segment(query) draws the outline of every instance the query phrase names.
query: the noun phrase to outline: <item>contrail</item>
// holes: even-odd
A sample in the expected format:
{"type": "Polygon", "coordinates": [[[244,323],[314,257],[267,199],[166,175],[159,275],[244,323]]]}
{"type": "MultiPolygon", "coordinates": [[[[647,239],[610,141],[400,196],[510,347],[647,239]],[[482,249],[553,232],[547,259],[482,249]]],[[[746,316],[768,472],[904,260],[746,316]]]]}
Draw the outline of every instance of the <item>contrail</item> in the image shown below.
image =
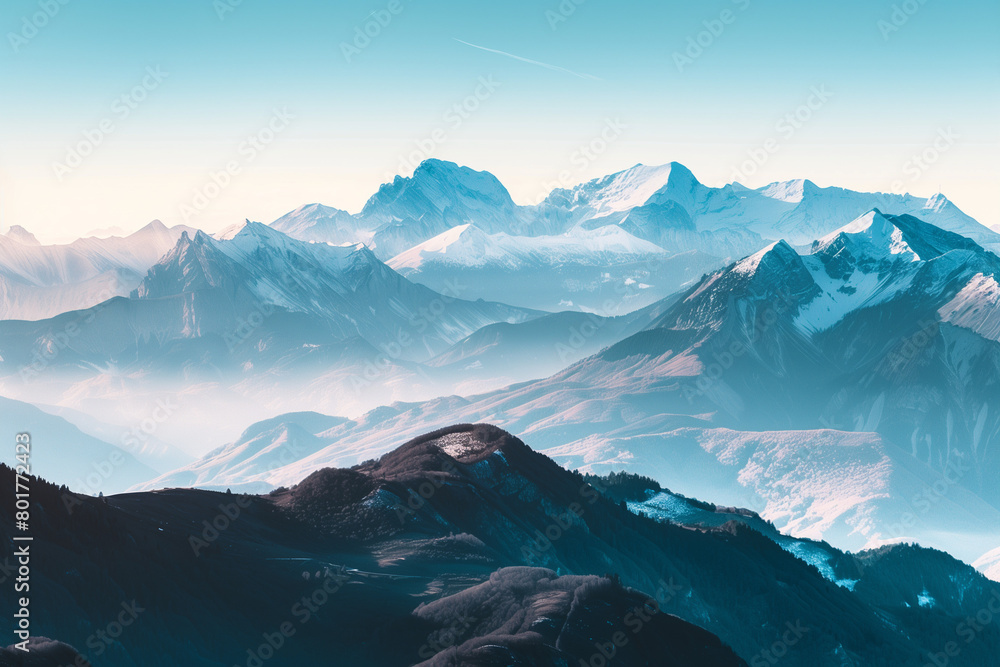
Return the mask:
{"type": "Polygon", "coordinates": [[[502,51],[489,48],[477,45],[455,38],[455,41],[477,49],[505,56],[520,61],[540,66],[551,70],[563,72],[579,78],[590,80],[602,80],[597,77],[587,74],[581,74],[565,68],[526,58],[502,51]]]}

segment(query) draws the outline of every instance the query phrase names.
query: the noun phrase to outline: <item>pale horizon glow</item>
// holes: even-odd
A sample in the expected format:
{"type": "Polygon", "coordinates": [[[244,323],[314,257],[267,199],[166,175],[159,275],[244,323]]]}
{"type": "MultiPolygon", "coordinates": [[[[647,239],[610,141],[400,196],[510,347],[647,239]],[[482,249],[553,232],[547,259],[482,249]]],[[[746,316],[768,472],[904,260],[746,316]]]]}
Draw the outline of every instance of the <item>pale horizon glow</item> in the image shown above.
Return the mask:
{"type": "MultiPolygon", "coordinates": [[[[278,218],[303,206],[316,203],[347,211],[352,214],[360,213],[365,203],[386,180],[375,179],[368,196],[355,196],[350,192],[345,193],[344,201],[304,200],[297,204],[260,202],[255,208],[261,215],[242,214],[237,203],[231,214],[224,213],[222,204],[212,207],[188,220],[175,210],[148,219],[136,220],[121,220],[75,234],[52,230],[47,227],[33,228],[15,220],[9,220],[4,210],[2,193],[0,193],[0,234],[4,234],[14,225],[19,225],[35,235],[42,244],[68,244],[79,238],[91,237],[128,236],[157,219],[169,227],[185,225],[213,234],[246,220],[269,224],[278,218]]],[[[610,171],[584,176],[564,183],[559,180],[559,174],[554,174],[549,181],[534,181],[517,183],[515,188],[503,180],[515,204],[530,206],[538,203],[539,199],[553,190],[550,186],[558,183],[558,187],[572,187],[641,164],[656,166],[676,161],[691,167],[680,160],[667,160],[657,163],[630,162],[626,160],[610,171]]],[[[796,176],[774,179],[746,178],[738,182],[754,189],[780,182],[803,179],[812,181],[821,187],[839,187],[868,192],[892,192],[891,187],[868,189],[851,187],[845,184],[847,177],[839,181],[827,182],[808,176],[796,176]]],[[[933,185],[928,189],[915,191],[905,190],[895,194],[909,194],[924,199],[942,192],[955,204],[981,222],[1000,231],[1000,225],[991,225],[973,213],[943,187],[933,185]]],[[[728,179],[705,180],[696,169],[691,169],[699,181],[710,187],[718,188],[733,183],[728,179]]],[[[456,161],[462,166],[469,166],[478,170],[483,168],[456,161]]],[[[398,175],[406,177],[412,176],[412,171],[398,175]]]]}
{"type": "MultiPolygon", "coordinates": [[[[0,83],[10,92],[0,116],[0,230],[20,224],[44,242],[69,241],[101,228],[136,231],[154,219],[215,232],[248,218],[267,223],[305,204],[319,203],[357,213],[381,185],[431,156],[495,174],[518,204],[533,204],[555,187],[568,187],[636,165],[685,164],[704,185],[718,187],[736,180],[752,188],[796,178],[866,192],[907,192],[924,198],[942,192],[961,209],[987,226],[1000,225],[1000,126],[1000,46],[990,28],[1000,22],[1000,5],[982,0],[958,4],[925,4],[898,29],[882,34],[893,7],[852,0],[836,6],[733,0],[712,7],[687,3],[580,3],[569,16],[558,14],[560,3],[523,0],[471,10],[456,0],[400,1],[398,14],[384,14],[389,3],[291,1],[280,6],[242,2],[220,16],[211,2],[188,0],[127,13],[111,0],[65,4],[32,39],[14,49],[8,36],[0,46],[0,83]],[[581,160],[578,149],[599,137],[608,120],[627,126],[600,154],[581,160]],[[232,162],[239,170],[202,209],[190,215],[193,200],[232,162]],[[817,88],[830,94],[793,127],[785,119],[809,104],[817,88]],[[699,36],[708,46],[682,67],[674,60],[699,36]],[[729,8],[733,20],[709,41],[702,31],[729,8]],[[356,34],[380,16],[391,16],[366,45],[356,34]],[[742,164],[769,145],[776,148],[750,173],[740,172],[742,164]],[[63,169],[80,143],[87,150],[78,167],[63,169]],[[272,141],[248,152],[247,138],[262,133],[272,141]],[[912,158],[930,154],[934,159],[916,169],[912,158]],[[277,114],[287,118],[279,131],[269,130],[277,114]]],[[[34,0],[10,0],[0,11],[0,26],[13,33],[39,8],[34,0]]]]}

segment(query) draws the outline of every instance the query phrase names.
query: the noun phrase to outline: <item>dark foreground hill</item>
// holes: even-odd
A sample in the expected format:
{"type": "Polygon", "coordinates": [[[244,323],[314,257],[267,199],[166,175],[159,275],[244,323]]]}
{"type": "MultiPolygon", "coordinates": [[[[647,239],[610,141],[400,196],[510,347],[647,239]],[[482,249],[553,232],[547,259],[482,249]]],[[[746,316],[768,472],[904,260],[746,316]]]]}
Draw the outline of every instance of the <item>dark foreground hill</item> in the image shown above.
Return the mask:
{"type": "MultiPolygon", "coordinates": [[[[690,501],[700,518],[682,525],[629,512],[625,502],[645,489],[623,488],[621,478],[589,480],[566,470],[495,427],[462,425],[423,436],[380,458],[348,470],[321,469],[294,488],[259,497],[177,489],[99,499],[76,496],[39,480],[32,485],[32,603],[34,633],[69,643],[95,665],[184,665],[268,667],[275,665],[669,665],[923,665],[940,654],[952,665],[990,665],[1000,653],[1000,631],[981,617],[1000,611],[1000,587],[942,553],[904,546],[853,556],[811,542],[783,544],[754,514],[690,501]],[[834,571],[824,574],[791,553],[806,548],[831,555],[834,571]]],[[[7,545],[14,529],[10,503],[0,504],[0,536],[7,545]]],[[[5,595],[0,632],[12,637],[10,597],[5,595]]],[[[3,468],[3,488],[12,488],[12,472],[3,468]]]]}

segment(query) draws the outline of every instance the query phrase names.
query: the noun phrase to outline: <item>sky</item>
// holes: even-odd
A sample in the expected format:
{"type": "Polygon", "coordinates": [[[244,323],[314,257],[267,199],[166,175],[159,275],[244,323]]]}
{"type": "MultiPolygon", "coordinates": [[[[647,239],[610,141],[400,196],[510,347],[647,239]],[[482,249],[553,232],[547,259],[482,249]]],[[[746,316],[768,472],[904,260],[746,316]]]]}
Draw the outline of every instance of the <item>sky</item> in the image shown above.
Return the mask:
{"type": "Polygon", "coordinates": [[[844,0],[830,4],[782,0],[637,1],[631,0],[514,0],[486,3],[451,0],[312,1],[201,0],[143,3],[109,0],[5,0],[0,11],[0,230],[19,223],[45,241],[70,240],[98,229],[136,230],[154,219],[216,231],[247,218],[268,222],[304,204],[318,202],[357,213],[382,182],[410,174],[419,161],[432,156],[492,172],[507,186],[516,203],[535,203],[554,187],[565,187],[636,165],[682,162],[710,187],[737,181],[753,187],[795,178],[860,190],[932,195],[940,191],[983,224],[1000,225],[1000,39],[1000,4],[992,0],[844,0]]]}

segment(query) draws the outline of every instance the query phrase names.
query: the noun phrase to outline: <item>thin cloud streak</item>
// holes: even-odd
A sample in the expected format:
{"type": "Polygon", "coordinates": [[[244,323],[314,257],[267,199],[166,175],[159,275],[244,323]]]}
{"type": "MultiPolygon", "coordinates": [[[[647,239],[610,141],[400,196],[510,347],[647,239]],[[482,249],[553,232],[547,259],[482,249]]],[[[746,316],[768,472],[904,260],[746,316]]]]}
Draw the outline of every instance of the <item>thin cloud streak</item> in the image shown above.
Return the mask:
{"type": "Polygon", "coordinates": [[[582,79],[600,81],[600,78],[587,74],[581,74],[565,68],[526,58],[506,52],[477,45],[455,38],[455,41],[477,49],[511,58],[520,61],[539,66],[555,71],[563,72],[582,79]]]}

